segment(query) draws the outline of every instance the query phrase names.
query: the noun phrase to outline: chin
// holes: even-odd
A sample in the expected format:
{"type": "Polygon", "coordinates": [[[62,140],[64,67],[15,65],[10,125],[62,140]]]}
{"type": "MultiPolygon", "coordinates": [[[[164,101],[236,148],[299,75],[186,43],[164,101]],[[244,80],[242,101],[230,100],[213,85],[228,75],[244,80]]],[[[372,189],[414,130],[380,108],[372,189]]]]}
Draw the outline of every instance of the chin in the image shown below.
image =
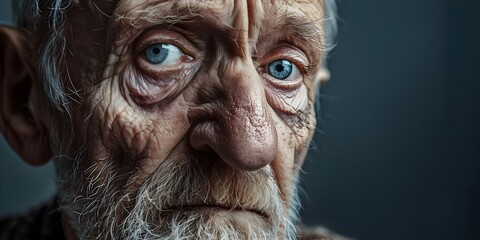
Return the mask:
{"type": "Polygon", "coordinates": [[[130,239],[279,239],[280,230],[279,226],[273,226],[270,221],[263,216],[255,212],[240,210],[232,210],[216,207],[199,207],[201,208],[167,211],[159,213],[159,216],[152,216],[149,223],[145,222],[144,219],[128,219],[125,223],[121,238],[130,239]]]}

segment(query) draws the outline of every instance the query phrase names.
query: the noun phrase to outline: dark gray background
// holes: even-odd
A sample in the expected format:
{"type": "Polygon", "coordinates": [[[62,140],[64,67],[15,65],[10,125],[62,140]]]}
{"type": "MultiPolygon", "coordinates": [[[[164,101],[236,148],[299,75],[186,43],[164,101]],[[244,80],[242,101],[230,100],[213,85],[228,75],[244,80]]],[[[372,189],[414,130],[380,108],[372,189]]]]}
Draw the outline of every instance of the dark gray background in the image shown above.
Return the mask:
{"type": "MultiPolygon", "coordinates": [[[[361,1],[343,0],[339,9],[341,20],[337,47],[330,62],[332,78],[322,89],[322,114],[313,149],[304,166],[305,173],[302,179],[303,189],[309,194],[303,194],[304,209],[302,213],[305,222],[312,225],[320,224],[351,237],[368,240],[409,239],[427,240],[434,239],[480,240],[480,77],[480,1],[468,0],[367,0],[361,1]]],[[[0,214],[20,211],[46,198],[52,193],[52,166],[35,169],[25,166],[5,147],[0,147],[0,214]]],[[[1,20],[9,17],[5,1],[0,4],[1,20]]]]}

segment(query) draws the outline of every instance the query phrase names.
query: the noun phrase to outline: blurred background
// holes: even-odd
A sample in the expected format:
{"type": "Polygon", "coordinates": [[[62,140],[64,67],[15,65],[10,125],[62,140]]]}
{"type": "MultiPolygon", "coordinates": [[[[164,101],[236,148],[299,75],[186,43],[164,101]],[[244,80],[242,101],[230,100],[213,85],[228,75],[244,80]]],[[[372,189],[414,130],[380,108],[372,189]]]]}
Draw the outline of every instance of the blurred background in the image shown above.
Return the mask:
{"type": "MultiPolygon", "coordinates": [[[[306,161],[301,182],[303,207],[302,218],[307,225],[322,225],[350,237],[368,240],[424,240],[435,239],[480,240],[480,19],[480,0],[366,0],[362,1],[344,0],[339,5],[340,29],[336,48],[328,62],[333,78],[321,88],[321,105],[322,113],[312,149],[306,161]]],[[[36,168],[27,166],[13,153],[2,138],[0,144],[0,216],[24,212],[49,198],[54,192],[53,169],[52,165],[36,168]]],[[[11,20],[10,2],[6,0],[0,3],[0,21],[7,22],[11,20]]]]}

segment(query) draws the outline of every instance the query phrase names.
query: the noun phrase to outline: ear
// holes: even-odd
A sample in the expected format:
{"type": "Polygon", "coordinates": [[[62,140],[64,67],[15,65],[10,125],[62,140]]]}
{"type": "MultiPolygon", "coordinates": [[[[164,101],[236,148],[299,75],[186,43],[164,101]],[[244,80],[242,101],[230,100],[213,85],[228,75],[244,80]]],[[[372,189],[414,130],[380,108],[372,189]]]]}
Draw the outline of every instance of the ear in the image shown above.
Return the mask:
{"type": "Polygon", "coordinates": [[[322,67],[319,72],[318,75],[318,77],[320,84],[323,84],[327,82],[330,78],[330,72],[326,67],[322,67]]]}
{"type": "MultiPolygon", "coordinates": [[[[12,148],[28,163],[34,165],[40,165],[48,162],[51,152],[49,141],[48,129],[45,126],[39,111],[41,102],[38,97],[37,84],[35,83],[37,74],[34,72],[33,63],[35,58],[34,51],[31,52],[22,34],[19,30],[4,26],[0,26],[0,130],[4,135],[12,148]]],[[[44,110],[42,114],[47,114],[44,110]]]]}

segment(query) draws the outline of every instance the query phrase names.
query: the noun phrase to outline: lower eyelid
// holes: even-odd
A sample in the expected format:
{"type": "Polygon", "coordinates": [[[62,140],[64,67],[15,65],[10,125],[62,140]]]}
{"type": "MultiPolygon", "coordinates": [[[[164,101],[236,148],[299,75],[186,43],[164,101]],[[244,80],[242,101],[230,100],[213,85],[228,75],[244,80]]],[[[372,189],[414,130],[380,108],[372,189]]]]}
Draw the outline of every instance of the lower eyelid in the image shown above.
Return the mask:
{"type": "Polygon", "coordinates": [[[138,56],[136,61],[134,64],[139,74],[146,75],[146,77],[156,79],[154,78],[159,78],[159,75],[178,75],[178,71],[182,69],[188,68],[195,64],[194,59],[189,56],[185,55],[179,58],[179,61],[165,65],[166,66],[156,65],[149,63],[144,57],[138,56]]]}
{"type": "Polygon", "coordinates": [[[283,82],[282,84],[281,80],[277,80],[271,79],[273,78],[269,76],[265,76],[263,77],[267,79],[267,87],[275,89],[276,91],[291,92],[296,90],[300,88],[303,84],[303,78],[300,80],[292,82],[283,82]]]}
{"type": "MultiPolygon", "coordinates": [[[[279,88],[283,90],[293,90],[297,88],[302,84],[305,77],[297,66],[295,66],[293,74],[297,75],[296,80],[283,80],[277,79],[270,75],[268,71],[268,65],[262,68],[258,68],[264,78],[267,79],[269,85],[273,87],[279,88]]],[[[287,79],[291,77],[293,76],[289,76],[287,79]]]]}

